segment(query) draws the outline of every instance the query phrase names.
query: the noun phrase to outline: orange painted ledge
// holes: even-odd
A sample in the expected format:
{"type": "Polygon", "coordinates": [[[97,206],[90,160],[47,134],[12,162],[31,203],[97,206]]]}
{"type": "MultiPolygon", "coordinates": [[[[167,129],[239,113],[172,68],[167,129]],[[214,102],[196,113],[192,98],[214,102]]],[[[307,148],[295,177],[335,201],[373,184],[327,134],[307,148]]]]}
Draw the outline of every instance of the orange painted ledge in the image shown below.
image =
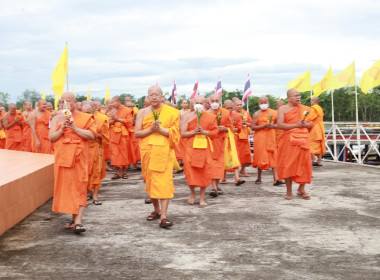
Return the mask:
{"type": "Polygon", "coordinates": [[[41,154],[0,149],[0,235],[21,221],[53,196],[54,184],[54,155],[41,154]]]}

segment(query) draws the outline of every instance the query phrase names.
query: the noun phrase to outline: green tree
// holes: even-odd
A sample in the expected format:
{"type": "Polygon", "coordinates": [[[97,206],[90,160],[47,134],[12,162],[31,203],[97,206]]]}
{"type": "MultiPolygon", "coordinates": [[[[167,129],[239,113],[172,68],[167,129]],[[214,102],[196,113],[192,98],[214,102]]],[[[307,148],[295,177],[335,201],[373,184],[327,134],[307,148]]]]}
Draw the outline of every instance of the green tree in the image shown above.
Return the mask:
{"type": "Polygon", "coordinates": [[[22,108],[25,101],[30,101],[34,107],[37,101],[41,99],[41,93],[33,89],[26,89],[17,99],[16,105],[18,109],[20,109],[22,108]]]}
{"type": "Polygon", "coordinates": [[[5,110],[8,110],[8,102],[10,97],[9,93],[0,92],[0,102],[2,105],[3,106],[7,109],[5,110]]]}

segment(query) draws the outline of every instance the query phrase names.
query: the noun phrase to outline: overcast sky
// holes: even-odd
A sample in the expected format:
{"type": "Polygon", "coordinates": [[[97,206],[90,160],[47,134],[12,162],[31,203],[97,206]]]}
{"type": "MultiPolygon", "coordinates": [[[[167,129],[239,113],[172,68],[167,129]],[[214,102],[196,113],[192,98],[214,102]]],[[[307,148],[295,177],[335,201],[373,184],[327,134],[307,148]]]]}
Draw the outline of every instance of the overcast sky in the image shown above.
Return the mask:
{"type": "Polygon", "coordinates": [[[45,90],[46,94],[52,94],[50,77],[67,41],[68,45],[69,89],[85,95],[90,87],[93,96],[104,97],[108,83],[112,96],[124,92],[130,93],[139,97],[146,94],[147,88],[157,82],[166,91],[172,91],[173,79],[177,80],[177,93],[190,95],[195,81],[199,79],[199,89],[201,93],[213,90],[220,74],[224,90],[243,89],[247,74],[251,74],[251,84],[254,95],[272,94],[278,96],[284,96],[288,82],[311,68],[313,84],[319,81],[332,64],[334,75],[355,60],[357,84],[364,71],[380,58],[380,0],[327,0],[309,1],[305,0],[215,1],[196,0],[188,1],[137,1],[115,0],[102,1],[64,0],[0,0],[0,91],[9,93],[13,102],[26,89],[45,90]]]}

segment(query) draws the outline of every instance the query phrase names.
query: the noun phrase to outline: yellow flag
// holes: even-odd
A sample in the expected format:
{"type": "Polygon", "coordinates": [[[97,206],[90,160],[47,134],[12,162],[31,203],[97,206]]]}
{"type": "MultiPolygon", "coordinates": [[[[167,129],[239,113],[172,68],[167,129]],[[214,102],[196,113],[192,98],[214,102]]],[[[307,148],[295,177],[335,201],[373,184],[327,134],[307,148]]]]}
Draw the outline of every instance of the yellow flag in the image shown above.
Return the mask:
{"type": "Polygon", "coordinates": [[[110,99],[111,98],[110,95],[109,85],[107,85],[107,89],[105,97],[104,104],[106,104],[106,100],[110,99]]]}
{"type": "Polygon", "coordinates": [[[65,76],[68,72],[67,57],[67,44],[56,66],[52,75],[51,76],[52,82],[53,80],[52,91],[56,94],[55,103],[55,108],[57,111],[58,100],[61,96],[62,95],[65,83],[66,83],[65,76]]]}
{"type": "Polygon", "coordinates": [[[45,96],[45,91],[43,89],[42,96],[41,98],[45,100],[46,99],[45,96]]]}
{"type": "Polygon", "coordinates": [[[87,98],[87,100],[91,100],[91,94],[90,89],[89,87],[87,98]]]}
{"type": "Polygon", "coordinates": [[[55,110],[58,110],[58,106],[59,100],[60,97],[58,97],[57,93],[55,97],[54,104],[55,110]]]}
{"type": "Polygon", "coordinates": [[[296,89],[300,92],[310,91],[311,89],[311,73],[309,69],[308,71],[303,74],[295,79],[288,83],[287,88],[292,88],[296,89]]]}
{"type": "Polygon", "coordinates": [[[370,67],[367,71],[365,71],[360,82],[359,81],[359,85],[364,93],[367,94],[369,90],[379,85],[380,85],[380,60],[378,60],[375,64],[370,67]]]}
{"type": "Polygon", "coordinates": [[[355,75],[355,66],[353,61],[348,67],[333,77],[333,78],[329,86],[329,89],[336,89],[344,87],[351,86],[356,84],[355,75]]]}
{"type": "Polygon", "coordinates": [[[330,68],[323,78],[322,77],[321,81],[314,85],[313,85],[312,89],[313,93],[313,96],[318,96],[329,89],[329,84],[330,84],[333,77],[332,73],[332,69],[330,65],[330,68]]]}

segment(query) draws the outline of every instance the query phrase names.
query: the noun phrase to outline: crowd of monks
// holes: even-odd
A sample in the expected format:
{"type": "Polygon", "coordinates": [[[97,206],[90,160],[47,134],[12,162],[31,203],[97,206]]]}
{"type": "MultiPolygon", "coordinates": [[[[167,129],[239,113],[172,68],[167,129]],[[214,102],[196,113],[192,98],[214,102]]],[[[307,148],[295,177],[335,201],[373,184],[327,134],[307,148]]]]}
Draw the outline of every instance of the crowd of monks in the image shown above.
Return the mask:
{"type": "Polygon", "coordinates": [[[0,105],[0,148],[28,152],[54,154],[54,189],[53,212],[72,214],[72,219],[65,227],[79,233],[86,231],[82,221],[87,201],[92,200],[93,205],[103,205],[99,198],[99,190],[107,170],[114,170],[111,180],[128,179],[127,170],[142,171],[148,197],[144,202],[153,204],[154,211],[147,217],[148,221],[159,220],[159,227],[168,228],[173,224],[167,217],[169,202],[175,192],[172,175],[183,171],[190,191],[188,203],[192,205],[199,202],[200,207],[206,207],[206,188],[212,186],[208,196],[215,197],[224,194],[221,184],[226,184],[226,174],[233,173],[235,186],[239,186],[245,183],[244,177],[249,177],[245,169],[250,166],[258,169],[255,184],[262,184],[262,170],[272,169],[274,186],[287,185],[285,199],[293,199],[292,182],[299,183],[297,195],[304,199],[310,199],[310,195],[305,192],[305,184],[311,184],[312,166],[321,166],[325,151],[323,117],[323,110],[318,104],[318,97],[311,97],[311,107],[301,105],[301,96],[294,88],[287,92],[287,103],[278,100],[276,109],[269,108],[269,99],[264,96],[259,98],[259,110],[251,115],[243,109],[243,102],[237,98],[221,102],[221,95],[213,94],[208,98],[198,95],[189,102],[185,99],[181,103],[181,109],[165,100],[161,89],[157,86],[151,86],[143,107],[139,110],[128,97],[123,100],[117,95],[105,103],[89,101],[77,102],[74,94],[67,92],[62,95],[58,110],[53,110],[51,105],[42,99],[37,102],[33,111],[31,102],[25,102],[21,112],[13,104],[8,104],[8,112],[0,105]],[[249,138],[253,131],[253,155],[252,157],[249,138]],[[199,201],[196,191],[199,187],[199,201]]]}

